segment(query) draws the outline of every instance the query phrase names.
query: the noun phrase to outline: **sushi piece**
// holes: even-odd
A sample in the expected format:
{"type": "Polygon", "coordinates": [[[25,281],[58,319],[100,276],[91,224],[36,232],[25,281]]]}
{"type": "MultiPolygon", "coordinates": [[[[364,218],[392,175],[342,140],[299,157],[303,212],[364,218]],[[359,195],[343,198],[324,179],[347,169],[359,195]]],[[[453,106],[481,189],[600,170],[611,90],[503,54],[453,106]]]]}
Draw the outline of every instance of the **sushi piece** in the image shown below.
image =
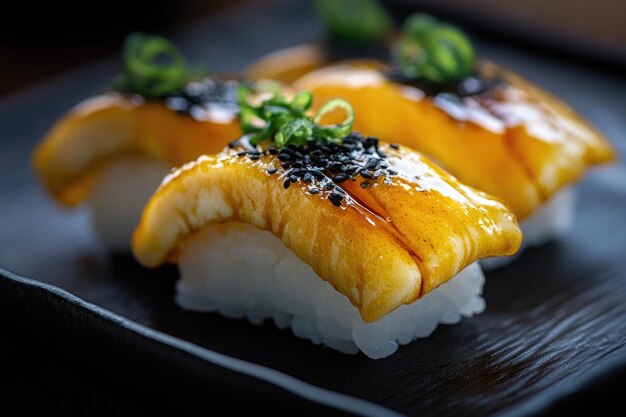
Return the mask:
{"type": "Polygon", "coordinates": [[[480,296],[484,279],[477,258],[514,254],[522,239],[514,216],[501,201],[464,185],[414,151],[390,145],[352,131],[353,112],[347,102],[335,100],[328,103],[313,120],[306,114],[312,97],[302,92],[291,101],[276,97],[256,107],[242,107],[243,130],[249,133],[216,156],[202,156],[171,173],[148,202],[133,238],[133,253],[141,264],[154,268],[166,262],[177,262],[180,272],[176,300],[182,308],[203,312],[218,312],[231,318],[245,318],[257,324],[271,318],[280,329],[290,327],[295,335],[346,353],[363,352],[372,359],[386,357],[416,338],[428,336],[439,323],[452,323],[481,312],[486,304],[480,296]],[[318,124],[324,113],[337,108],[347,111],[347,118],[335,125],[318,124]]]}
{"type": "Polygon", "coordinates": [[[319,102],[314,104],[314,108],[334,96],[351,102],[360,118],[355,122],[355,129],[422,152],[465,183],[502,199],[508,204],[521,222],[525,237],[524,245],[536,245],[563,234],[573,219],[574,201],[571,185],[583,176],[588,167],[611,161],[615,154],[609,143],[597,129],[561,101],[511,71],[491,62],[475,60],[471,42],[459,29],[419,14],[408,21],[404,36],[395,47],[395,61],[365,60],[345,61],[310,72],[292,84],[295,90],[313,92],[319,102]]]}
{"type": "Polygon", "coordinates": [[[228,143],[239,136],[237,117],[237,89],[240,84],[239,80],[216,77],[197,77],[187,66],[180,52],[166,39],[135,34],[126,41],[124,53],[124,70],[111,91],[84,101],[71,110],[56,123],[37,147],[33,156],[34,169],[47,191],[63,206],[73,207],[84,203],[90,207],[95,231],[111,249],[128,250],[132,232],[138,221],[144,204],[171,168],[197,158],[201,154],[218,152],[228,143]],[[161,65],[156,61],[169,57],[169,65],[161,65]]]}

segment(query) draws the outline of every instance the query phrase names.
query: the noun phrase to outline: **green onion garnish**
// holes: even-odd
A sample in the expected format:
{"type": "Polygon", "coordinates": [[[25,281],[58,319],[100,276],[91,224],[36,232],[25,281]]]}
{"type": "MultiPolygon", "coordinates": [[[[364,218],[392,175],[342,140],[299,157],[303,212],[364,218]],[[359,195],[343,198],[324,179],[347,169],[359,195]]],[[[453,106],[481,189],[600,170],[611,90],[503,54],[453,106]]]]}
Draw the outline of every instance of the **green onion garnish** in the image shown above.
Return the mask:
{"type": "Polygon", "coordinates": [[[256,93],[253,89],[247,86],[240,86],[239,91],[240,121],[241,130],[247,134],[251,134],[250,143],[255,146],[268,139],[273,140],[279,149],[291,144],[296,145],[303,145],[309,142],[314,142],[319,144],[330,143],[340,143],[342,138],[351,133],[354,120],[354,113],[350,104],[343,100],[337,99],[328,101],[312,119],[307,113],[311,106],[313,98],[311,92],[300,92],[290,100],[280,93],[276,93],[256,106],[250,102],[251,95],[256,93]],[[347,118],[342,122],[332,125],[323,125],[319,123],[323,116],[338,108],[344,109],[347,118]]]}
{"type": "Polygon", "coordinates": [[[368,45],[382,40],[388,36],[392,29],[393,25],[391,19],[377,0],[317,0],[316,4],[318,12],[325,24],[329,37],[357,45],[368,45]]]}
{"type": "Polygon", "coordinates": [[[475,54],[473,46],[466,34],[458,27],[440,22],[431,16],[424,14],[417,14],[408,18],[404,25],[403,36],[399,43],[395,52],[396,64],[405,77],[416,79],[424,79],[431,82],[444,83],[455,82],[466,76],[470,75],[474,68],[475,54]]]}
{"type": "Polygon", "coordinates": [[[148,99],[161,98],[184,87],[193,77],[193,72],[189,67],[181,51],[167,39],[156,36],[150,36],[140,33],[133,33],[127,37],[123,50],[123,72],[115,82],[113,88],[118,91],[136,93],[148,99]]]}

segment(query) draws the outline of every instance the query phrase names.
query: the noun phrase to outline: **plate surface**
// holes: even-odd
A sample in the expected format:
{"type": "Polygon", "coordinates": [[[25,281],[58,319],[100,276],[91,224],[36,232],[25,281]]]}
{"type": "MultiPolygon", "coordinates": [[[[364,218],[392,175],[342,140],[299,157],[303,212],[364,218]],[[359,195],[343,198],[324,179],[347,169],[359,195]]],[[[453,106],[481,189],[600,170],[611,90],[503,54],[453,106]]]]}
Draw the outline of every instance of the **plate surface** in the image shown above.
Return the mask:
{"type": "MultiPolygon", "coordinates": [[[[156,374],[174,376],[181,384],[168,392],[193,403],[209,388],[256,401],[300,407],[312,413],[332,407],[361,414],[426,416],[435,415],[521,415],[545,410],[606,372],[623,368],[626,348],[626,166],[621,163],[590,173],[580,185],[576,224],[563,240],[527,252],[510,266],[488,275],[485,289],[486,313],[453,326],[442,326],[430,337],[402,348],[388,359],[373,361],[362,355],[347,356],[299,339],[268,324],[260,327],[216,316],[182,312],[172,303],[176,269],[143,270],[129,257],[108,255],[91,235],[87,211],[64,212],[49,201],[35,181],[29,167],[30,150],[56,118],[81,99],[104,89],[117,70],[116,59],[84,69],[0,102],[0,167],[0,266],[35,281],[28,281],[6,272],[0,278],[0,324],[10,326],[20,335],[48,341],[52,346],[83,355],[88,362],[98,354],[133,365],[135,380],[150,387],[156,374]]],[[[304,5],[287,1],[245,6],[246,10],[229,10],[173,36],[197,62],[207,62],[215,71],[236,71],[267,51],[309,40],[319,31],[304,5]],[[282,34],[270,29],[278,25],[283,29],[282,34]]],[[[479,50],[488,57],[510,67],[564,98],[602,129],[623,155],[626,150],[626,85],[624,79],[538,56],[507,49],[478,39],[479,50]]]]}

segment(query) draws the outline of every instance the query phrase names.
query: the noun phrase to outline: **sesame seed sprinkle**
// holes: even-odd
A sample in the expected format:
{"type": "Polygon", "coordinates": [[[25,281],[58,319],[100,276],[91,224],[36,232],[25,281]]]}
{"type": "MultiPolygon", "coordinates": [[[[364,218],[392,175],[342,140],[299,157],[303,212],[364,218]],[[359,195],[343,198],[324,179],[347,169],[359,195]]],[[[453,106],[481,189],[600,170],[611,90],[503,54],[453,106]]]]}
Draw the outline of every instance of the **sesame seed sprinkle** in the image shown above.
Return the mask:
{"type": "MultiPolygon", "coordinates": [[[[366,137],[357,132],[353,132],[337,143],[328,143],[324,144],[310,143],[298,146],[292,144],[280,149],[270,147],[263,151],[246,144],[244,139],[233,143],[233,148],[243,146],[245,150],[237,152],[237,156],[247,155],[250,159],[255,161],[266,155],[274,155],[280,162],[280,166],[284,171],[279,178],[283,180],[283,188],[288,189],[292,183],[300,182],[305,186],[304,190],[314,195],[323,193],[327,194],[327,199],[335,206],[341,206],[350,199],[340,184],[356,180],[359,176],[363,179],[359,184],[364,189],[372,187],[374,181],[383,176],[386,183],[390,183],[388,176],[397,175],[396,171],[389,169],[386,160],[386,155],[379,147],[379,139],[374,137],[366,137]]],[[[276,174],[279,170],[273,163],[266,168],[268,174],[276,174]]],[[[399,147],[389,145],[393,150],[399,147]]]]}

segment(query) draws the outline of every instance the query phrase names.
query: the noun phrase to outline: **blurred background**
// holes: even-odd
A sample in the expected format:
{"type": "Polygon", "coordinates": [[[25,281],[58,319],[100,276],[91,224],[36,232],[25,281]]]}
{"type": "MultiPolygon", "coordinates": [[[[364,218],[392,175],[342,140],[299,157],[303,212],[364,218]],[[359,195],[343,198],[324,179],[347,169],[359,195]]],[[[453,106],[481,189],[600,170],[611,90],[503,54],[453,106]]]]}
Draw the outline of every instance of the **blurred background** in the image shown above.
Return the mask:
{"type": "MultiPolygon", "coordinates": [[[[135,2],[120,0],[110,0],[104,3],[85,3],[82,7],[66,2],[42,2],[36,5],[28,2],[13,2],[10,20],[16,24],[6,24],[1,27],[0,55],[5,63],[0,68],[0,96],[6,95],[66,71],[118,53],[123,39],[129,32],[138,30],[163,34],[174,32],[176,28],[195,23],[210,15],[256,1],[252,0],[194,0],[135,2]]],[[[626,26],[623,19],[626,14],[626,1],[620,0],[474,0],[382,0],[398,20],[410,11],[424,10],[461,24],[475,36],[484,36],[526,48],[535,49],[581,61],[584,65],[603,66],[614,71],[626,71],[626,26]]],[[[302,2],[304,7],[311,7],[308,0],[293,0],[302,2]]],[[[255,0],[260,3],[272,3],[272,0],[255,0]]]]}

